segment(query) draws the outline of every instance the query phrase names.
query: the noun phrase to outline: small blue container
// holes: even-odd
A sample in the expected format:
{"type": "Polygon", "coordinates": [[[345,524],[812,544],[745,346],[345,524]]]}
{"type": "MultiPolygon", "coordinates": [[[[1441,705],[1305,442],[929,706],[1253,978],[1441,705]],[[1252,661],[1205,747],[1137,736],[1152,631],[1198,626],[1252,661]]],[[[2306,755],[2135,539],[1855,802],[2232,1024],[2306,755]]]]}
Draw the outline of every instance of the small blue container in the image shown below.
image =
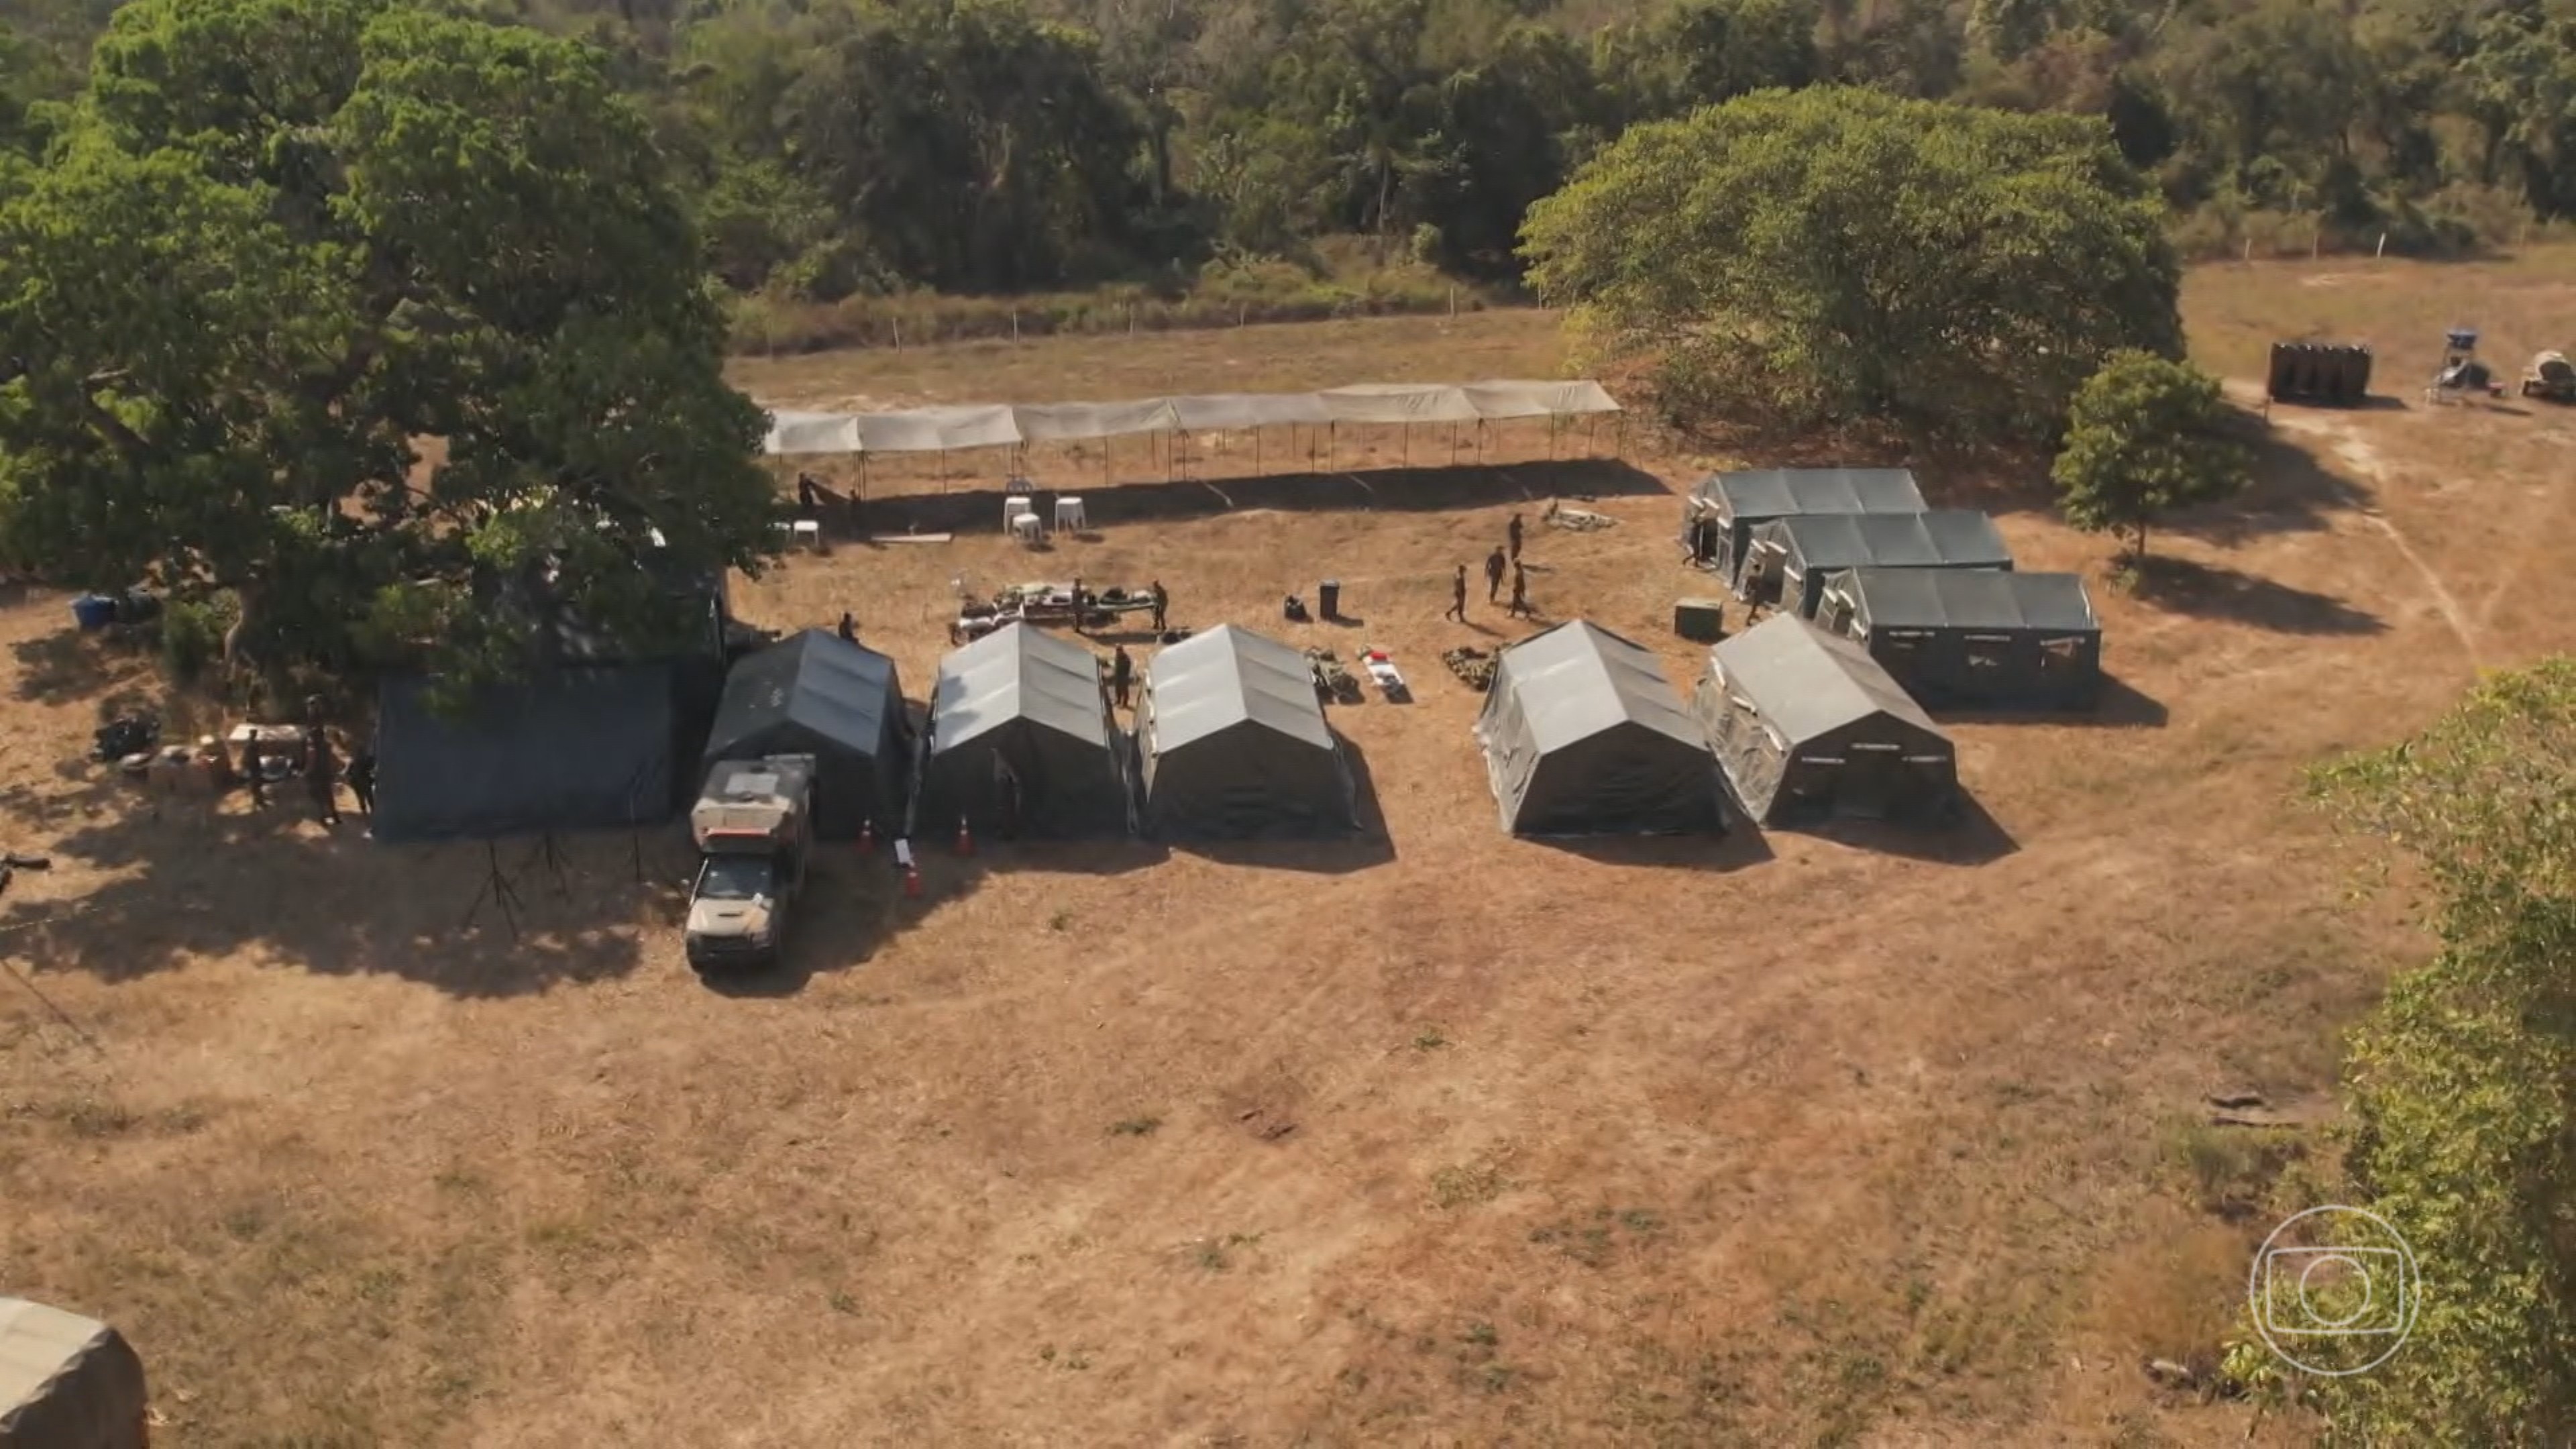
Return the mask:
{"type": "Polygon", "coordinates": [[[71,608],[79,628],[85,631],[101,628],[115,620],[116,606],[114,599],[94,594],[83,594],[72,601],[71,608]]]}

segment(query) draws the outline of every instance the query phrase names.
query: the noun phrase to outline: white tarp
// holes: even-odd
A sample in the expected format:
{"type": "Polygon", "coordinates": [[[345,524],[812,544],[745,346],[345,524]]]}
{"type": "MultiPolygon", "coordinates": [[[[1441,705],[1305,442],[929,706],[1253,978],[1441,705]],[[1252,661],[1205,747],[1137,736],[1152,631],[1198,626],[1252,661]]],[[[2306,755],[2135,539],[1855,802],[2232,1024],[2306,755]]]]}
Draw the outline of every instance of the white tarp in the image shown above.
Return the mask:
{"type": "Polygon", "coordinates": [[[1467,384],[1363,384],[1309,393],[1187,395],[1116,402],[931,407],[878,413],[774,412],[766,448],[769,453],[918,453],[1041,442],[1080,441],[1172,431],[1231,431],[1282,425],[1451,423],[1597,415],[1621,410],[1597,381],[1571,381],[1495,381],[1467,384]]]}
{"type": "Polygon", "coordinates": [[[1133,401],[1105,403],[1072,403],[1023,406],[1012,408],[1023,439],[1034,442],[1085,441],[1174,430],[1179,426],[1171,399],[1155,398],[1133,401]]]}
{"type": "Polygon", "coordinates": [[[858,452],[859,434],[855,418],[851,414],[782,411],[772,414],[772,426],[766,442],[766,451],[773,455],[858,452]]]}

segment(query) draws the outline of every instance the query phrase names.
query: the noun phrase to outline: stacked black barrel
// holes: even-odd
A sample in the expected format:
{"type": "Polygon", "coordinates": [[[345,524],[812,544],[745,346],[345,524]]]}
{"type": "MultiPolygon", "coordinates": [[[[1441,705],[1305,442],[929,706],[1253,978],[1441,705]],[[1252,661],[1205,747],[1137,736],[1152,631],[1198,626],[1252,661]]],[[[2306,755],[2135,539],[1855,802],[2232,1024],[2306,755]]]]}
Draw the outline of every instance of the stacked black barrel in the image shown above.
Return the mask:
{"type": "Polygon", "coordinates": [[[2336,405],[2355,405],[2367,396],[2373,356],[2366,345],[2303,342],[2277,342],[2271,347],[2268,392],[2273,400],[2336,405]]]}

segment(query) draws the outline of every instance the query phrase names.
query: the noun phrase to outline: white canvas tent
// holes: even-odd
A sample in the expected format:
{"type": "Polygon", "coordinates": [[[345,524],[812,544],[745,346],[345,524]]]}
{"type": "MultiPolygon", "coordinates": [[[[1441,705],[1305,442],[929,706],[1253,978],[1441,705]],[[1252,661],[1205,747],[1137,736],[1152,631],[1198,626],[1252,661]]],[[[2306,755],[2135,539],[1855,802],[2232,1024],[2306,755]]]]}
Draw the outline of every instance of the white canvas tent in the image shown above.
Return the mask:
{"type": "Polygon", "coordinates": [[[1622,408],[1596,381],[1501,381],[1460,384],[1362,384],[1308,393],[1190,395],[1115,402],[930,407],[875,413],[775,411],[766,451],[776,455],[928,453],[1039,442],[1094,441],[1149,434],[1247,430],[1282,425],[1478,423],[1541,418],[1556,420],[1618,414],[1622,408]]]}

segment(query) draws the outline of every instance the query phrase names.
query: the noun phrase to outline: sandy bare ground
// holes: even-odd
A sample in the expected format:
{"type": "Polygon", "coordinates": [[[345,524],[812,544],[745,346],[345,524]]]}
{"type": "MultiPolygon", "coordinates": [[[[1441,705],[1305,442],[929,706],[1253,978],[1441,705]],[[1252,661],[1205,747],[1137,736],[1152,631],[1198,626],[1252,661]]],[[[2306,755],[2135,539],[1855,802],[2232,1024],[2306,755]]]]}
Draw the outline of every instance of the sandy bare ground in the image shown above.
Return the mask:
{"type": "MultiPolygon", "coordinates": [[[[740,588],[741,610],[772,626],[828,625],[846,607],[924,692],[952,579],[1164,579],[1180,624],[1244,623],[1298,642],[1392,648],[1419,698],[1334,711],[1367,779],[1376,839],[1350,848],[930,854],[928,901],[903,902],[881,863],[836,855],[792,970],[748,993],[709,992],[680,965],[669,910],[680,839],[570,841],[561,886],[528,841],[503,847],[529,936],[464,917],[486,873],[480,850],[394,851],[240,808],[147,810],[75,761],[105,697],[147,687],[138,665],[66,639],[59,596],[0,611],[15,699],[0,757],[11,843],[58,859],[12,889],[0,1021],[0,1284],[125,1324],[150,1361],[172,1444],[2237,1443],[2244,1415],[2163,1397],[2137,1361],[2192,1352],[2227,1318],[2262,1223],[2211,1211],[2171,1147],[2204,1092],[2328,1087],[2340,1030],[2417,940],[2343,906],[2341,863],[2289,798],[2300,764],[2428,720],[2473,673],[2567,647],[2569,470],[2550,417],[2401,408],[2276,429],[2254,497],[2159,535],[2160,566],[2133,593],[2097,588],[2120,690],[2099,721],[1956,726],[1983,822],[1950,838],[1739,833],[1725,842],[1552,847],[1503,839],[1467,729],[1479,700],[1439,669],[1437,650],[1526,632],[1480,604],[1467,627],[1440,622],[1447,573],[1528,512],[1537,603],[1652,643],[1682,687],[1699,664],[1668,628],[1674,598],[1706,591],[1674,558],[1675,489],[1708,459],[1518,467],[1303,483],[1162,484],[1141,453],[1111,490],[1083,473],[1099,535],[1032,556],[997,537],[998,476],[872,478],[882,524],[969,520],[954,544],[840,548],[740,588]],[[1278,596],[1341,577],[1354,627],[1281,625],[1278,596]],[[1582,491],[1622,525],[1583,536],[1534,526],[1547,496],[1582,491]]],[[[1031,400],[1555,371],[1545,318],[1496,316],[822,359],[745,367],[770,400],[1031,400]]],[[[2395,289],[2279,287],[2295,266],[2196,277],[2194,338],[2233,374],[2261,334],[2363,318],[2395,289]]],[[[2109,547],[2054,523],[2026,478],[1926,465],[1932,492],[1996,507],[2025,567],[2099,569],[2109,547]]],[[[2417,310],[2470,309],[2576,334],[2576,294],[2504,265],[2419,270],[2417,310]]],[[[2385,375],[2413,376],[2413,331],[2383,343],[2385,375]]]]}

